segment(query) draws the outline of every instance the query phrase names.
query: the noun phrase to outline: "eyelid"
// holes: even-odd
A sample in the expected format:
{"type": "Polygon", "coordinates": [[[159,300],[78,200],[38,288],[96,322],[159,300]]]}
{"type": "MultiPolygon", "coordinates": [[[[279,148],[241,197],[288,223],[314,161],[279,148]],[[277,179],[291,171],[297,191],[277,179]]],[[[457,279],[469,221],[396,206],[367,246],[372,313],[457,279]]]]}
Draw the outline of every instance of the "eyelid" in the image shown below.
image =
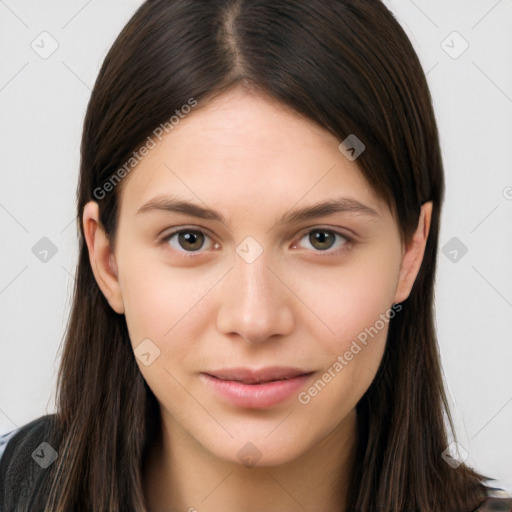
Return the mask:
{"type": "Polygon", "coordinates": [[[302,237],[307,234],[313,231],[327,231],[336,234],[340,235],[348,240],[355,239],[357,235],[350,230],[338,227],[336,226],[320,225],[306,228],[300,232],[298,236],[302,237]]]}

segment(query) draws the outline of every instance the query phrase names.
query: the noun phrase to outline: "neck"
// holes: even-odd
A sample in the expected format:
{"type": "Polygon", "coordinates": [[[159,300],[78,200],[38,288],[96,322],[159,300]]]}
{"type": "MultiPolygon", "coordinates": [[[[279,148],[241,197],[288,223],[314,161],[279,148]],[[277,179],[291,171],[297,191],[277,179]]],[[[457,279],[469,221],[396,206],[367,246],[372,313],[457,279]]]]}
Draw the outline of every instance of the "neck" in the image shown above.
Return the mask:
{"type": "Polygon", "coordinates": [[[155,442],[144,464],[143,475],[144,494],[147,498],[148,512],[246,512],[294,512],[308,510],[321,510],[325,512],[346,512],[350,478],[354,466],[357,442],[356,413],[354,409],[334,430],[296,459],[277,466],[261,467],[249,467],[220,459],[200,445],[169,418],[162,415],[162,426],[159,438],[155,442]]]}

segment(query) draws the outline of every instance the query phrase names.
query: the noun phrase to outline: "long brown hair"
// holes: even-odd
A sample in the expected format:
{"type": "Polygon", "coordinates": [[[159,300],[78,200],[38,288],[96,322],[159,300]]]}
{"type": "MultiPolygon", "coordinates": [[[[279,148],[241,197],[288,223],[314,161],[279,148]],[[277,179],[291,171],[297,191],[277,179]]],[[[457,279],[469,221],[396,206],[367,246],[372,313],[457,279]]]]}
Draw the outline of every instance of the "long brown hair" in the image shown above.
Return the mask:
{"type": "Polygon", "coordinates": [[[194,98],[199,108],[235,85],[242,85],[278,101],[335,135],[341,141],[353,133],[367,146],[357,162],[363,175],[393,211],[404,241],[409,241],[418,223],[422,203],[433,201],[430,232],[421,269],[408,299],[402,303],[402,311],[391,320],[385,353],[374,381],[357,406],[359,433],[358,455],[347,500],[349,511],[378,512],[430,511],[457,512],[474,510],[484,498],[484,477],[463,464],[453,469],[443,458],[453,426],[443,385],[434,321],[433,295],[441,208],[444,195],[444,177],[437,129],[430,94],[422,67],[403,29],[380,0],[149,0],[141,6],[123,30],[106,57],[93,90],[84,123],[77,210],[79,253],[73,304],[59,371],[54,436],[60,455],[47,472],[38,497],[47,512],[146,511],[141,483],[143,459],[159,426],[159,404],[140,373],[133,354],[124,316],[114,312],[101,292],[92,273],[81,220],[85,204],[93,199],[99,203],[101,222],[114,244],[122,183],[98,199],[97,189],[106,190],[104,185],[173,113],[194,98]]]}

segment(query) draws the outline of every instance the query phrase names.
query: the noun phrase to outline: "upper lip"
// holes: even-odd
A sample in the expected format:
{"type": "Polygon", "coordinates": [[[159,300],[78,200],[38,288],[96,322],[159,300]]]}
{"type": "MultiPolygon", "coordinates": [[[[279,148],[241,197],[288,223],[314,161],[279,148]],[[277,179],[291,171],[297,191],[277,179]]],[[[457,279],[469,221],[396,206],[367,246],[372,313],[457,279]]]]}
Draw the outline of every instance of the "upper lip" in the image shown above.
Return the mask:
{"type": "Polygon", "coordinates": [[[222,380],[227,380],[238,381],[245,384],[253,384],[288,379],[312,373],[312,371],[289,367],[267,367],[259,369],[241,368],[231,368],[221,369],[204,373],[222,380]]]}

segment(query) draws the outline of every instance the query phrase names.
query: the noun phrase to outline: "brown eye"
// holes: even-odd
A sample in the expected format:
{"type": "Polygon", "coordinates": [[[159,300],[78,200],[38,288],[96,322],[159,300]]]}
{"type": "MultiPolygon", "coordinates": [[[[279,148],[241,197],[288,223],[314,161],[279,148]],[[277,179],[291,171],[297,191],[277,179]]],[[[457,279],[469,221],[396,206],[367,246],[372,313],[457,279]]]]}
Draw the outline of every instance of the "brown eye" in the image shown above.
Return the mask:
{"type": "MultiPolygon", "coordinates": [[[[319,228],[310,231],[302,236],[301,240],[307,240],[307,244],[315,250],[313,251],[326,256],[332,256],[341,254],[343,251],[348,250],[353,242],[354,240],[338,232],[327,229],[319,228]]],[[[293,247],[296,248],[297,244],[293,247]]]]}
{"type": "Polygon", "coordinates": [[[309,241],[313,247],[319,250],[325,250],[330,249],[334,245],[336,237],[333,233],[328,231],[322,230],[316,230],[309,233],[309,241]]]}
{"type": "Polygon", "coordinates": [[[182,253],[185,252],[190,253],[200,251],[201,249],[208,248],[207,241],[210,237],[200,230],[186,229],[180,231],[176,231],[164,237],[163,241],[177,251],[182,253]]]}
{"type": "Polygon", "coordinates": [[[188,231],[184,232],[178,233],[178,241],[180,245],[183,249],[188,250],[196,251],[202,248],[204,241],[205,237],[201,232],[195,231],[188,231]]]}

